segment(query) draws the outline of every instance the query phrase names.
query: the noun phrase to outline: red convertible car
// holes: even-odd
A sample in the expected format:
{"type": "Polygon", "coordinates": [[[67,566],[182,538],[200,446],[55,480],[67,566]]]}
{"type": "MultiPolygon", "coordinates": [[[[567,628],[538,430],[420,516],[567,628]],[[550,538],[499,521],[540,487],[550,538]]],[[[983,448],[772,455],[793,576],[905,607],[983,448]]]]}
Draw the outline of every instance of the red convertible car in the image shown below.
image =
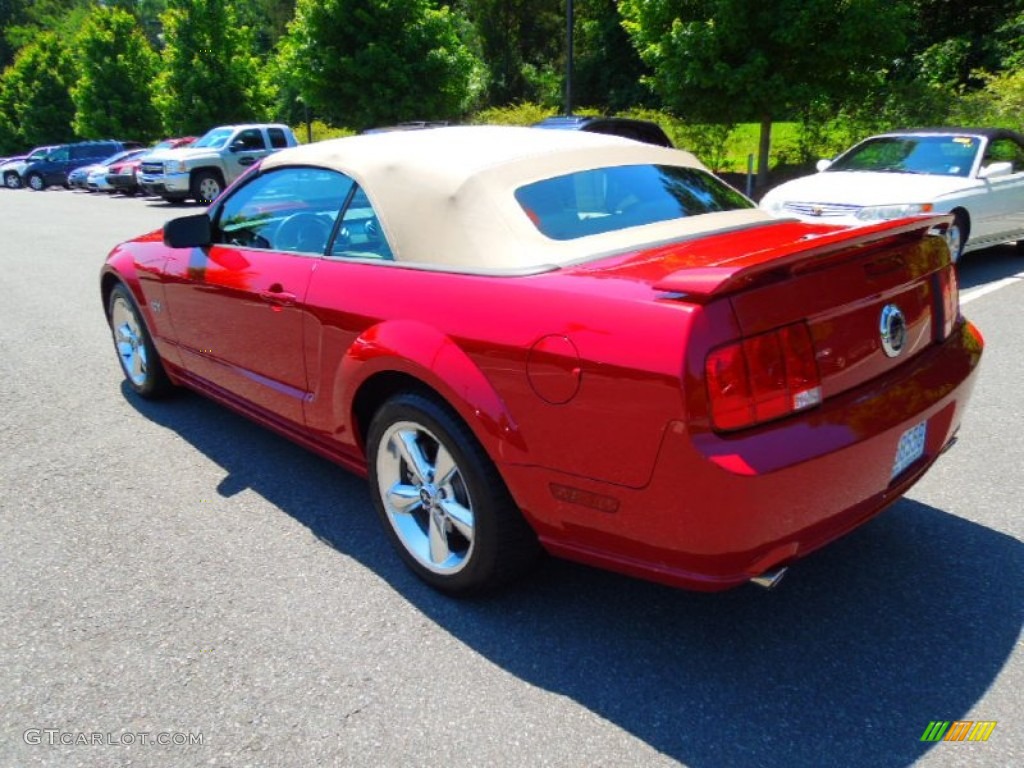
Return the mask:
{"type": "Polygon", "coordinates": [[[401,557],[426,582],[453,595],[479,592],[520,575],[542,551],[659,582],[706,590],[775,582],[789,564],[872,518],[907,491],[955,439],[982,354],[982,336],[960,315],[956,277],[942,230],[949,216],[905,218],[853,229],[772,218],[707,172],[689,153],[602,135],[492,127],[453,127],[357,136],[280,151],[238,180],[206,212],[181,218],[112,250],[101,273],[102,299],[127,383],[141,397],[157,397],[179,384],[197,390],[369,478],[376,508],[401,557]]]}

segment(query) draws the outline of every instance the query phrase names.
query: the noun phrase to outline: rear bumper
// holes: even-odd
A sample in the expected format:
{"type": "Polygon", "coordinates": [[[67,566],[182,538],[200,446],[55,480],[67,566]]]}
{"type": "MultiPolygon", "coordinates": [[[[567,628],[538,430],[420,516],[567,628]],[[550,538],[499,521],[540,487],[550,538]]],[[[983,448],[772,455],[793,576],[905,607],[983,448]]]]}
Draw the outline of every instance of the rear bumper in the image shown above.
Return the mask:
{"type": "Polygon", "coordinates": [[[737,586],[769,569],[792,562],[851,531],[894,503],[924,474],[953,439],[972,390],[982,350],[980,336],[964,323],[948,338],[898,369],[846,394],[832,398],[821,408],[731,437],[689,431],[682,421],[668,423],[649,483],[636,490],[535,467],[502,466],[511,491],[535,527],[543,544],[552,554],[671,585],[710,591],[737,586]],[[901,435],[923,421],[927,424],[924,454],[895,478],[891,475],[901,435]]]}

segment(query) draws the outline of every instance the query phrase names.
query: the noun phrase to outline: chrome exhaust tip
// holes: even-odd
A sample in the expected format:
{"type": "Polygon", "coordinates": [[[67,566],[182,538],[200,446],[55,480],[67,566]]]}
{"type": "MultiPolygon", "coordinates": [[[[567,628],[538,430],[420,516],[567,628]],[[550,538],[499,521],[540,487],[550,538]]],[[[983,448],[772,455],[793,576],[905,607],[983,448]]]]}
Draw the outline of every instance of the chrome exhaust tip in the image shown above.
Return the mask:
{"type": "Polygon", "coordinates": [[[772,589],[779,584],[787,571],[787,567],[781,567],[766,571],[760,575],[750,579],[751,583],[768,590],[772,589]]]}

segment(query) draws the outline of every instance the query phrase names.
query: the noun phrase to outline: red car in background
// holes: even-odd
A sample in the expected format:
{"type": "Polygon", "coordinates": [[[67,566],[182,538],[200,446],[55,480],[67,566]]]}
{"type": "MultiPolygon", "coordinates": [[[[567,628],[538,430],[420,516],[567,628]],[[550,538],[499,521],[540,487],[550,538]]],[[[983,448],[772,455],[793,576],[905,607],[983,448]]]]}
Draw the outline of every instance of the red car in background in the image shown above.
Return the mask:
{"type": "Polygon", "coordinates": [[[137,194],[140,190],[136,177],[137,172],[144,158],[151,152],[159,150],[186,147],[195,141],[195,136],[184,137],[165,140],[153,146],[146,153],[123,162],[112,164],[106,179],[115,192],[119,192],[131,196],[137,194]]]}
{"type": "Polygon", "coordinates": [[[140,397],[157,397],[180,385],[193,388],[369,478],[373,502],[396,551],[419,577],[448,594],[467,594],[494,587],[521,573],[541,551],[673,585],[714,591],[750,582],[772,586],[788,565],[872,518],[901,497],[954,442],[982,357],[982,336],[960,313],[956,277],[942,231],[951,217],[918,216],[853,229],[773,218],[713,176],[689,153],[600,134],[479,126],[376,133],[286,149],[262,160],[204,211],[115,247],[101,272],[101,297],[127,385],[140,397]]]}

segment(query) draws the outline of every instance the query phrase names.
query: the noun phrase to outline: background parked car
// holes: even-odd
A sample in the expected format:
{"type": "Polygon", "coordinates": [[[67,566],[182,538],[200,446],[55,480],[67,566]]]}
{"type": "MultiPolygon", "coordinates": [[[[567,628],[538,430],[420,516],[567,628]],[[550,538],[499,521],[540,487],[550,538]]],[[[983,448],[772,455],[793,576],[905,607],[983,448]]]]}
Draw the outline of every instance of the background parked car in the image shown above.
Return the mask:
{"type": "Polygon", "coordinates": [[[147,194],[156,195],[170,202],[181,202],[190,198],[202,203],[209,203],[246,170],[262,158],[284,148],[297,146],[298,142],[290,127],[280,124],[245,124],[222,126],[212,129],[188,148],[172,149],[154,153],[142,163],[139,184],[147,194]]]}
{"type": "Polygon", "coordinates": [[[23,182],[34,190],[39,191],[49,186],[68,186],[68,174],[77,168],[108,158],[117,153],[138,148],[138,141],[80,141],[70,144],[60,144],[44,159],[28,164],[22,174],[23,182]]]}
{"type": "Polygon", "coordinates": [[[43,158],[51,151],[57,148],[53,146],[44,146],[35,148],[25,156],[10,159],[0,167],[4,186],[10,189],[17,189],[23,186],[22,173],[25,167],[30,163],[43,158]]]}
{"type": "Polygon", "coordinates": [[[964,253],[1005,242],[1024,240],[1024,135],[1004,129],[941,128],[897,131],[868,138],[833,160],[819,161],[819,173],[790,181],[768,192],[761,200],[761,207],[774,215],[828,224],[864,225],[915,214],[953,213],[954,221],[945,231],[954,261],[964,253]]]}
{"type": "MultiPolygon", "coordinates": [[[[35,191],[40,191],[54,185],[68,186],[68,173],[78,168],[100,161],[128,148],[121,141],[87,141],[57,146],[43,158],[27,164],[22,173],[22,182],[35,191]]],[[[136,148],[138,142],[132,142],[136,148]]]]}
{"type": "Polygon", "coordinates": [[[195,140],[194,136],[165,139],[137,156],[111,164],[106,179],[113,191],[121,192],[127,195],[136,195],[140,190],[137,176],[142,162],[153,153],[164,150],[189,147],[195,140]]]}
{"type": "Polygon", "coordinates": [[[533,127],[548,129],[575,130],[619,136],[659,146],[672,147],[672,142],[660,126],[651,121],[628,118],[593,116],[570,116],[549,117],[537,123],[533,127]]]}
{"type": "Polygon", "coordinates": [[[114,192],[113,186],[107,180],[112,164],[122,161],[128,161],[138,158],[147,153],[148,149],[135,149],[119,153],[97,165],[89,166],[90,170],[86,180],[86,188],[91,192],[114,192]]]}
{"type": "Polygon", "coordinates": [[[100,161],[74,169],[67,174],[67,186],[73,189],[89,189],[88,184],[88,178],[90,174],[100,168],[106,169],[109,164],[125,158],[138,150],[122,150],[100,161]]]}

